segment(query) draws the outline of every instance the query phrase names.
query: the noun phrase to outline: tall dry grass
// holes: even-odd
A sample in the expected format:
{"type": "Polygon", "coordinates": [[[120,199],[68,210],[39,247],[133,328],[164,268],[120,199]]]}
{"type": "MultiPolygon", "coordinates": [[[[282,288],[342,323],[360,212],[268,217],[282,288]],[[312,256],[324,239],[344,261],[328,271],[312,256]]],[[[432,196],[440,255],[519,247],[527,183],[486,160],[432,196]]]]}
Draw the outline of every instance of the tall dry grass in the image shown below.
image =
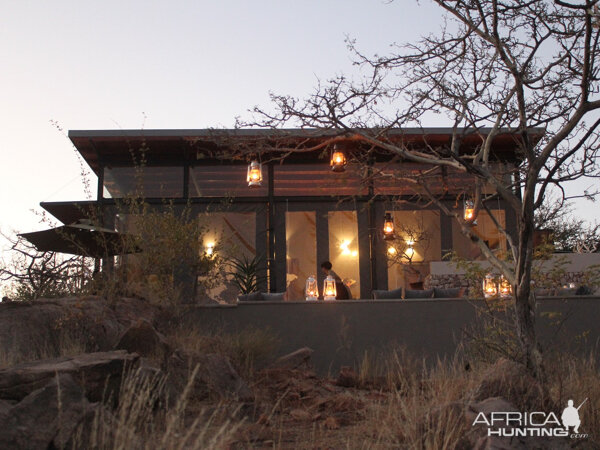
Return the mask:
{"type": "MultiPolygon", "coordinates": [[[[221,449],[227,447],[245,420],[236,417],[235,410],[224,404],[220,404],[210,410],[205,408],[197,412],[189,400],[189,395],[199,367],[196,367],[190,376],[185,388],[175,403],[166,401],[166,379],[164,375],[148,375],[139,369],[129,373],[123,378],[116,409],[111,410],[107,405],[98,406],[91,420],[81,424],[72,439],[72,448],[91,448],[103,450],[150,449],[221,449]]],[[[106,405],[111,404],[112,399],[106,399],[106,405]]]]}

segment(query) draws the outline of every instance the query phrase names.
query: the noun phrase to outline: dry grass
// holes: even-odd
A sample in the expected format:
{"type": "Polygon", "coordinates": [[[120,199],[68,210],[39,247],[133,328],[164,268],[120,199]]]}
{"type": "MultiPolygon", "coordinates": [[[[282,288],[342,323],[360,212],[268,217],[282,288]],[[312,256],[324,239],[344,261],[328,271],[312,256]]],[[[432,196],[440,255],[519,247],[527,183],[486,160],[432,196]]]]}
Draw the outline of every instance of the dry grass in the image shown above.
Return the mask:
{"type": "MultiPolygon", "coordinates": [[[[165,377],[161,375],[147,376],[141,370],[134,371],[125,376],[122,383],[117,407],[113,412],[107,406],[99,406],[90,421],[80,425],[72,441],[72,448],[91,448],[105,450],[130,449],[220,449],[226,447],[245,420],[241,418],[233,418],[235,411],[226,405],[218,405],[211,410],[205,409],[195,412],[195,407],[189,403],[189,396],[193,381],[199,368],[195,368],[189,379],[186,387],[177,401],[171,408],[165,408],[169,402],[164,401],[166,393],[165,377]]],[[[112,402],[108,398],[107,405],[112,402]]]]}
{"type": "Polygon", "coordinates": [[[245,379],[251,379],[255,371],[262,368],[272,360],[276,354],[280,344],[279,339],[268,330],[248,328],[236,333],[223,333],[212,330],[208,331],[185,327],[178,327],[173,329],[167,337],[172,343],[174,348],[182,349],[203,354],[215,353],[227,356],[238,373],[245,379]]]}

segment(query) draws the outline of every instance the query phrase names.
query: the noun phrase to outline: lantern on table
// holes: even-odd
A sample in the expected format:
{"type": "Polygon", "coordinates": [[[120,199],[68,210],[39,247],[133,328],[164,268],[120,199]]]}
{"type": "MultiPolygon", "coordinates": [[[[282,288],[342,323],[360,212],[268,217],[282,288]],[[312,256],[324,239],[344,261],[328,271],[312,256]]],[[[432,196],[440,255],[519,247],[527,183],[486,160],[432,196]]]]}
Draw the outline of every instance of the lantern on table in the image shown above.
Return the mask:
{"type": "Polygon", "coordinates": [[[497,285],[495,280],[492,274],[487,274],[483,281],[483,287],[484,297],[487,298],[493,297],[497,295],[498,291],[497,285]]]}
{"type": "Polygon", "coordinates": [[[324,282],[323,295],[324,300],[327,301],[335,300],[337,295],[335,279],[330,275],[329,275],[325,278],[324,282]]]}
{"type": "Polygon", "coordinates": [[[318,297],[318,287],[316,279],[312,275],[307,278],[306,282],[305,291],[305,297],[306,301],[317,301],[318,297]]]}
{"type": "Polygon", "coordinates": [[[500,281],[499,286],[499,290],[500,296],[504,298],[509,297],[512,295],[512,287],[508,280],[502,275],[500,281]]]}

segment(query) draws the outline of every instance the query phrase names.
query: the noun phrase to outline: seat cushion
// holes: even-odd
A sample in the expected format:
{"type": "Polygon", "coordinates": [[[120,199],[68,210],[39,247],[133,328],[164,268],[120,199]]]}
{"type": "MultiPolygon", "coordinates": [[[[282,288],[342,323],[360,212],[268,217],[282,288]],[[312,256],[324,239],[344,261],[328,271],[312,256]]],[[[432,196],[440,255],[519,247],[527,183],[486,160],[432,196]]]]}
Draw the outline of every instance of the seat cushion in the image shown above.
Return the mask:
{"type": "Polygon", "coordinates": [[[375,299],[402,299],[402,288],[397,288],[399,289],[391,290],[373,290],[372,292],[374,300],[375,299]]]}
{"type": "Polygon", "coordinates": [[[280,301],[284,301],[285,299],[285,292],[280,292],[282,293],[262,293],[262,300],[267,301],[274,301],[272,302],[280,301]]]}
{"type": "Polygon", "coordinates": [[[407,299],[430,298],[433,298],[434,291],[433,289],[423,290],[411,290],[407,289],[406,291],[405,289],[405,294],[404,298],[407,299]]]}
{"type": "Polygon", "coordinates": [[[433,298],[460,298],[464,296],[464,288],[440,288],[434,287],[433,290],[434,291],[433,298]]]}
{"type": "Polygon", "coordinates": [[[264,295],[259,292],[254,292],[252,293],[239,295],[238,297],[238,301],[240,302],[249,301],[261,301],[263,300],[263,296],[264,295]]]}

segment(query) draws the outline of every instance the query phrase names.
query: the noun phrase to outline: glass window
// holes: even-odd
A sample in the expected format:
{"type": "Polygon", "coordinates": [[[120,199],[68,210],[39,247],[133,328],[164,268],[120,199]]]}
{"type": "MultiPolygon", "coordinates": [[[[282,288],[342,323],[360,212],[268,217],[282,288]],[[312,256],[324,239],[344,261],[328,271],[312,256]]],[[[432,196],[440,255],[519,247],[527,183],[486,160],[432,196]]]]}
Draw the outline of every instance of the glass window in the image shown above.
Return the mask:
{"type": "Polygon", "coordinates": [[[306,280],[311,275],[317,278],[316,243],[316,215],[315,211],[302,211],[300,212],[286,212],[286,234],[287,294],[288,300],[292,300],[297,301],[305,299],[304,291],[306,280]]]}
{"type": "MultiPolygon", "coordinates": [[[[503,233],[498,230],[489,214],[485,211],[480,211],[477,217],[477,224],[473,228],[476,234],[487,244],[489,248],[497,252],[505,252],[507,249],[506,239],[503,233]]],[[[484,259],[478,247],[462,234],[459,224],[453,219],[452,229],[453,247],[457,255],[469,259],[475,260],[484,259]]],[[[492,213],[500,225],[505,228],[505,210],[491,210],[492,213]]]]}
{"type": "Polygon", "coordinates": [[[183,167],[107,167],[104,171],[104,186],[112,198],[122,198],[128,196],[138,196],[148,198],[178,198],[183,197],[183,167]]]}
{"type": "Polygon", "coordinates": [[[426,277],[429,273],[429,262],[441,260],[441,244],[440,217],[438,211],[422,210],[414,211],[391,211],[394,221],[396,238],[386,242],[388,267],[388,289],[396,289],[402,287],[409,289],[421,288],[426,277]]]}
{"type": "Polygon", "coordinates": [[[344,282],[349,288],[354,299],[360,298],[359,248],[358,247],[358,234],[357,215],[356,211],[329,211],[328,216],[329,244],[329,254],[330,260],[333,266],[333,270],[344,282]]]}
{"type": "Polygon", "coordinates": [[[268,171],[266,166],[262,166],[262,186],[249,187],[247,181],[247,165],[214,165],[212,166],[197,166],[190,168],[189,192],[191,197],[235,197],[264,196],[268,196],[268,171]]]}

